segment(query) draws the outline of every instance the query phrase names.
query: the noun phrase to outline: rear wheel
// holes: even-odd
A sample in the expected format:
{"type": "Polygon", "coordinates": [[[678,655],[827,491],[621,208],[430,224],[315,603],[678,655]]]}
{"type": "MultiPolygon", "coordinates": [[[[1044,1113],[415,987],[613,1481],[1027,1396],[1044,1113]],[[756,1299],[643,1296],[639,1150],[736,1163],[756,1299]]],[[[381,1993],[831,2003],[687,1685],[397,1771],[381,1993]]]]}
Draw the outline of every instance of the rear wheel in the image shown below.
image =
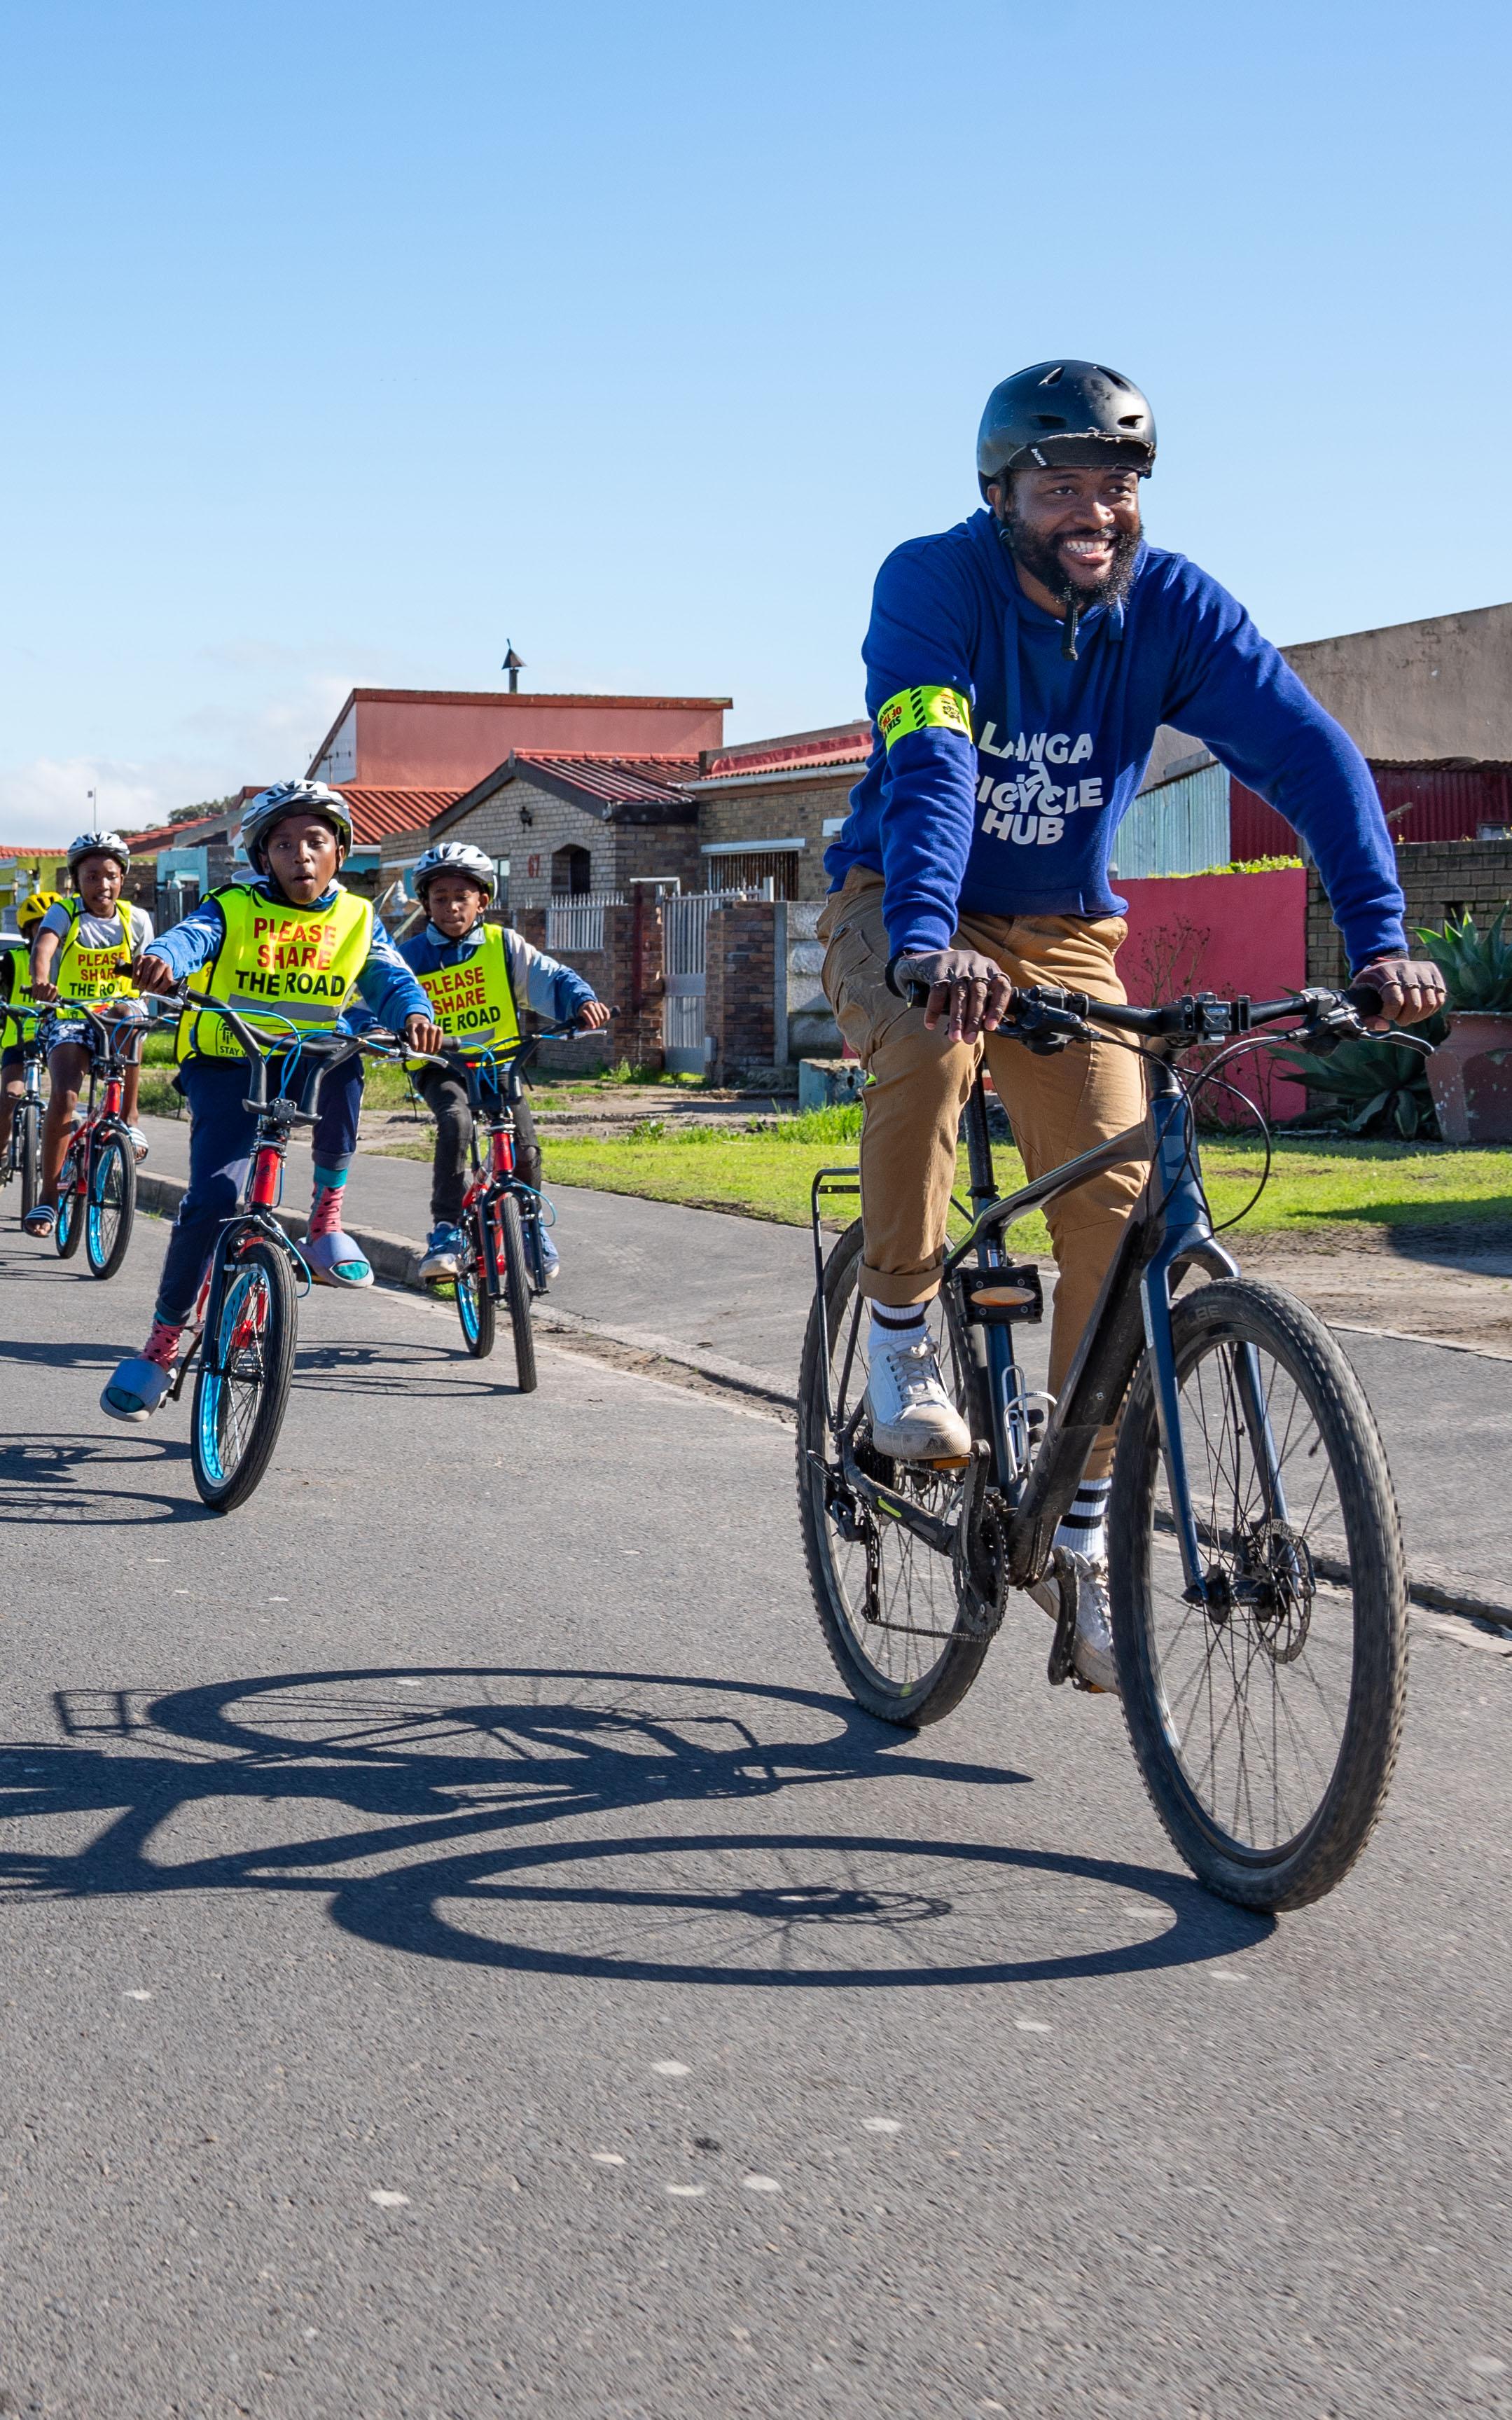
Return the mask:
{"type": "MultiPolygon", "coordinates": [[[[797,1475],[801,1527],[811,1585],[825,1643],[846,1686],[865,1710],[888,1721],[915,1726],[938,1719],[959,1703],[980,1670],[990,1638],[964,1627],[952,1559],[872,1509],[844,1486],[825,1413],[823,1380],[824,1338],[817,1301],[810,1313],[801,1366],[798,1410],[797,1475]]],[[[854,1458],[866,1474],[952,1526],[960,1517],[964,1473],[878,1457],[871,1448],[863,1402],[868,1377],[869,1318],[858,1290],[863,1234],[858,1221],[836,1244],[825,1265],[825,1286],[833,1399],[842,1429],[851,1430],[854,1458]]],[[[968,1419],[970,1410],[964,1348],[943,1295],[929,1315],[947,1386],[968,1419]]]]}
{"type": "Polygon", "coordinates": [[[486,1280],[486,1264],[482,1247],[486,1230],[481,1210],[464,1219],[455,1286],[456,1308],[467,1349],[474,1357],[485,1358],[492,1352],[496,1330],[496,1307],[486,1280]]]}
{"type": "Polygon", "coordinates": [[[34,1101],[24,1097],[16,1109],[12,1136],[12,1159],[19,1171],[21,1182],[21,1216],[24,1218],[35,1205],[39,1197],[40,1179],[40,1107],[34,1101]]]}
{"type": "Polygon", "coordinates": [[[1279,1911],[1316,1901],[1342,1880],[1368,1840],[1391,1784],[1405,1706],[1407,1638],[1406,1576],[1397,1508],[1381,1443],[1357,1377],[1327,1329],[1307,1307],[1271,1286],[1226,1280],[1204,1286],[1173,1307],[1183,1445],[1208,1601],[1186,1601],[1148,1357],[1136,1373],[1120,1432],[1109,1514],[1113,1627],[1122,1699],[1135,1755],[1155,1808],[1180,1854],[1209,1888],[1250,1907],[1279,1911]]]}
{"type": "Polygon", "coordinates": [[[296,1292],[288,1257],[279,1247],[261,1235],[235,1253],[225,1253],[211,1283],[209,1323],[203,1337],[191,1425],[192,1460],[196,1488],[204,1503],[225,1512],[246,1501],[264,1476],[280,1434],[291,1383],[297,1331],[296,1292]]]}
{"type": "Polygon", "coordinates": [[[60,1258],[69,1259],[76,1252],[83,1238],[85,1221],[82,1176],[87,1162],[87,1153],[76,1142],[70,1142],[66,1151],[60,1174],[54,1238],[56,1252],[60,1258]]]}
{"type": "Polygon", "coordinates": [[[114,1276],[122,1264],[131,1241],[136,1202],[136,1166],[134,1153],[123,1135],[112,1132],[100,1141],[92,1155],[84,1225],[86,1257],[94,1277],[105,1280],[114,1276]]]}
{"type": "Polygon", "coordinates": [[[534,1391],[538,1384],[532,1311],[532,1291],[517,1200],[511,1192],[501,1195],[497,1205],[497,1247],[511,1324],[518,1388],[521,1392],[534,1391]]]}

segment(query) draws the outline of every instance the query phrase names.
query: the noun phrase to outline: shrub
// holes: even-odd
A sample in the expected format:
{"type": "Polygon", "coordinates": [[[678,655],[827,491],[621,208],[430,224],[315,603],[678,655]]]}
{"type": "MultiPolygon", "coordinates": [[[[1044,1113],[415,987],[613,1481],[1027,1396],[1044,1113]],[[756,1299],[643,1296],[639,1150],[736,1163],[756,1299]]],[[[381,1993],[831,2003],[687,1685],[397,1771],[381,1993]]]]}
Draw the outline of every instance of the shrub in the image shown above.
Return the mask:
{"type": "Polygon", "coordinates": [[[1481,936],[1471,914],[1447,919],[1443,929],[1417,928],[1416,938],[1443,976],[1450,1008],[1467,1012],[1512,1012],[1512,940],[1505,932],[1508,908],[1504,908],[1487,932],[1481,936]]]}

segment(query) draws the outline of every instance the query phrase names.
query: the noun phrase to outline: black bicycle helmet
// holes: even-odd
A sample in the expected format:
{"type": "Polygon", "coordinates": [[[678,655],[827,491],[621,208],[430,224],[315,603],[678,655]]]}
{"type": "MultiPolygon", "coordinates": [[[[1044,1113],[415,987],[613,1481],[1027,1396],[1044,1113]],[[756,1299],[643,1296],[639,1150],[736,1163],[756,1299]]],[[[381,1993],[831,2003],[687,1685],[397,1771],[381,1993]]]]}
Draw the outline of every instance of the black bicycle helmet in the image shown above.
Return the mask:
{"type": "Polygon", "coordinates": [[[1156,458],[1156,429],[1145,395],[1119,373],[1088,360],[1041,363],[1013,374],[995,387],[982,414],[978,442],[979,484],[985,501],[988,488],[1015,469],[1063,464],[1095,468],[1111,460],[1148,477],[1156,458]]]}

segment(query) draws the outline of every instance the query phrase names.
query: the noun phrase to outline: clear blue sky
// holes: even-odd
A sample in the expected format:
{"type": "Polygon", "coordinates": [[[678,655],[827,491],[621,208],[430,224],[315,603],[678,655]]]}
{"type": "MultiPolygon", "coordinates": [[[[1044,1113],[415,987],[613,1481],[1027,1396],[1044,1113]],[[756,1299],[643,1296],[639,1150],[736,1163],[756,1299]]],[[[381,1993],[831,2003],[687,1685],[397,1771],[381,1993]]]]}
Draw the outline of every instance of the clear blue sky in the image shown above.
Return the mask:
{"type": "Polygon", "coordinates": [[[871,578],[892,544],[972,510],[974,428],[986,390],[1006,370],[1062,350],[1105,358],[1147,386],[1160,422],[1161,463],[1146,496],[1150,535],[1196,556],[1283,642],[1500,601],[1511,594],[1505,511],[1511,9],[1379,0],[936,2],[817,0],[749,9],[475,0],[10,4],[0,59],[0,306],[4,321],[0,840],[69,835],[92,785],[119,823],[301,767],[351,683],[491,687],[512,636],[534,687],[733,693],[734,736],[814,726],[856,712],[871,578]]]}

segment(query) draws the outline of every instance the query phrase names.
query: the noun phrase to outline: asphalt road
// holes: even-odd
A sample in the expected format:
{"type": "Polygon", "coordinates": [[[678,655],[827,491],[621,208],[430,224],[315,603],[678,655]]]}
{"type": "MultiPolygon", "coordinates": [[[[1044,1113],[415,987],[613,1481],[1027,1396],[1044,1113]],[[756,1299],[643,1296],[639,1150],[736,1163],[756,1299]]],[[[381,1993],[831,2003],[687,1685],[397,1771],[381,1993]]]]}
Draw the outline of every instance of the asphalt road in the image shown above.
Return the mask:
{"type": "Polygon", "coordinates": [[[1393,1800],[1367,1857],[1333,1900],[1272,1929],[1207,1899],[1183,1878],[1144,1801],[1115,1705],[1044,1688],[1042,1617],[1011,1615],[974,1693],[949,1721],[912,1739],[868,1721],[835,1688],[798,1566],[788,1431],[777,1420],[546,1346],[536,1397],[459,1357],[453,1312],[398,1294],[314,1297],[278,1461],[250,1507],[218,1521],[193,1497],[181,1406],[137,1433],[98,1412],[104,1373],[143,1334],[164,1230],[144,1220],[122,1278],[102,1288],[4,1229],[0,1504],[8,1524],[1,1727],[0,2412],[115,2419],[454,2420],[534,2412],[649,2420],[753,2412],[917,2420],[977,2413],[1340,2420],[1512,2410],[1507,2210],[1508,1774],[1512,1657],[1487,1635],[1416,1625],[1411,1714],[1393,1800]]]}

